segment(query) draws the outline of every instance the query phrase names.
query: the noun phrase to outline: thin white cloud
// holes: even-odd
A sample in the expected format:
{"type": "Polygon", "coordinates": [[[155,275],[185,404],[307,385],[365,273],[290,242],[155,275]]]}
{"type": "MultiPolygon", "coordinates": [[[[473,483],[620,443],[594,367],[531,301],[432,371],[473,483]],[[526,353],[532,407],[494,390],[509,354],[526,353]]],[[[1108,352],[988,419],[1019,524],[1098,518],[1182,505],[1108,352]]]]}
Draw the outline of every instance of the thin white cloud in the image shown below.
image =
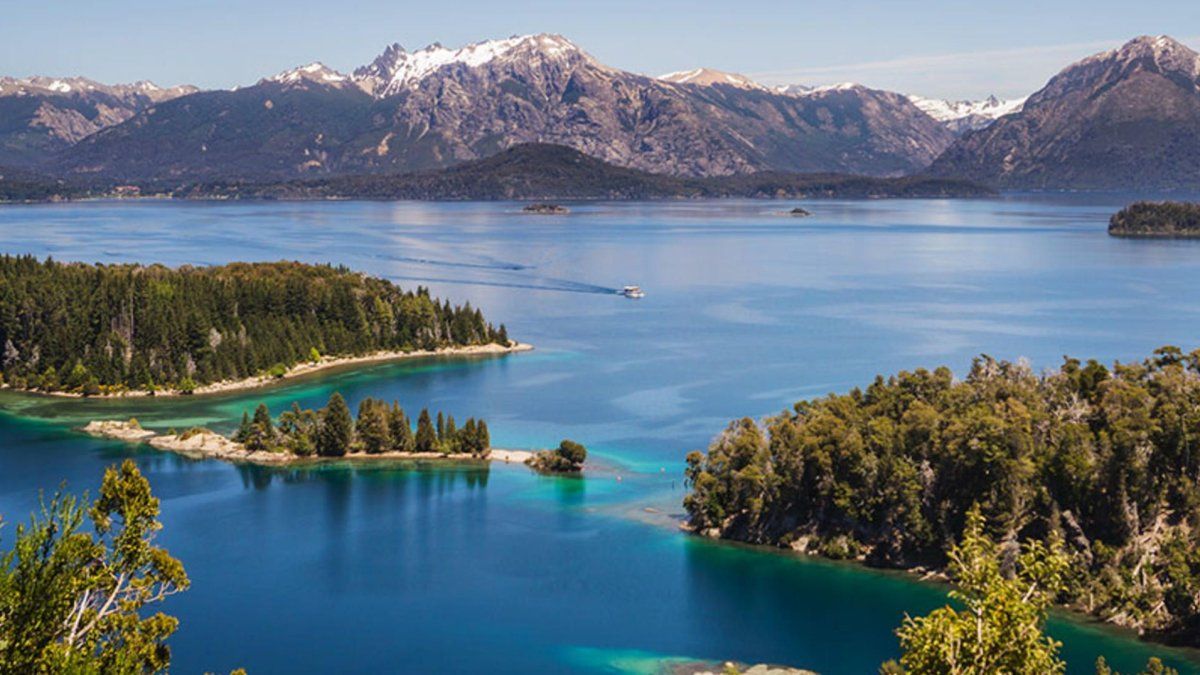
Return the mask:
{"type": "MultiPolygon", "coordinates": [[[[942,54],[909,56],[885,60],[757,72],[752,75],[756,80],[769,84],[824,84],[833,82],[852,81],[880,88],[945,98],[978,98],[992,93],[1007,97],[1023,96],[1040,88],[1048,79],[1071,63],[1097,52],[1118,47],[1126,40],[1114,39],[1051,45],[942,54]]],[[[1200,40],[1197,36],[1180,39],[1190,45],[1200,40]]]]}

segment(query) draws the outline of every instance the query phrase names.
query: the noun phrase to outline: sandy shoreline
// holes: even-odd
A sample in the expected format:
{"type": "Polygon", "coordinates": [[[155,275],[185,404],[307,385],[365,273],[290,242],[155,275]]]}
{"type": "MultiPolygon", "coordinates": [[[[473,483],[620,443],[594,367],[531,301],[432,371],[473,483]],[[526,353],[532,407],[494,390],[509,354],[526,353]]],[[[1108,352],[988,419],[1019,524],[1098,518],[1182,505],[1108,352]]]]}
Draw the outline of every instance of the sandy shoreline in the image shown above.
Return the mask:
{"type": "MultiPolygon", "coordinates": [[[[361,365],[414,358],[445,356],[484,356],[508,354],[533,350],[533,345],[514,342],[507,347],[494,343],[490,344],[440,348],[435,350],[393,351],[382,351],[358,356],[322,357],[318,362],[306,362],[295,365],[279,377],[268,375],[258,375],[236,380],[228,380],[199,386],[189,395],[177,390],[158,390],[154,392],[143,390],[131,390],[93,395],[87,398],[172,397],[190,395],[205,395],[231,392],[271,386],[290,379],[338,367],[361,365]]],[[[71,392],[51,391],[27,391],[32,393],[65,398],[82,398],[81,394],[71,392]]]]}
{"type": "Polygon", "coordinates": [[[271,466],[285,466],[308,465],[338,461],[351,461],[368,462],[412,460],[447,461],[484,461],[522,464],[534,454],[528,451],[491,448],[487,459],[482,459],[466,455],[446,455],[439,453],[417,453],[391,452],[374,454],[354,453],[338,457],[298,456],[282,452],[250,451],[242,444],[209,430],[194,430],[173,435],[160,435],[142,428],[134,421],[99,420],[90,422],[81,431],[94,436],[132,442],[146,443],[157,449],[199,459],[218,459],[231,462],[271,466]]]}

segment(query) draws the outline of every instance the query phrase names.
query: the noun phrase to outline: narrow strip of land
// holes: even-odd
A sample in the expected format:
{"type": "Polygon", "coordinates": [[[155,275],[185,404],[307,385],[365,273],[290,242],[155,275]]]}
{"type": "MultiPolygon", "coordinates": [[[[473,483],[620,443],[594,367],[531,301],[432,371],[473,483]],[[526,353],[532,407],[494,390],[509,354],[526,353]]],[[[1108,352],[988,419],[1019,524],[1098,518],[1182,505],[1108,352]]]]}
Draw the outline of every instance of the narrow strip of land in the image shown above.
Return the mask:
{"type": "Polygon", "coordinates": [[[208,429],[192,429],[178,434],[160,434],[143,428],[135,421],[102,420],[91,422],[81,430],[93,436],[148,444],[157,449],[199,459],[218,459],[231,462],[269,466],[303,465],[334,461],[387,461],[410,460],[463,461],[484,461],[523,464],[534,455],[530,451],[490,448],[485,456],[431,452],[383,452],[379,453],[353,452],[338,457],[302,456],[280,451],[251,450],[243,444],[208,429]]]}

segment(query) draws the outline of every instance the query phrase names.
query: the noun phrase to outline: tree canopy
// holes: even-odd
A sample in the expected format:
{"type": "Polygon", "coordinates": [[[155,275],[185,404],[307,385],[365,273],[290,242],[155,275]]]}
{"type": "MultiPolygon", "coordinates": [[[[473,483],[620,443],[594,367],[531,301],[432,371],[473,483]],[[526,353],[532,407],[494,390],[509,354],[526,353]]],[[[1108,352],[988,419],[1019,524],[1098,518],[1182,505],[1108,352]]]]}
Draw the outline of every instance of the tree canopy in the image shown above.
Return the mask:
{"type": "Polygon", "coordinates": [[[1127,206],[1110,218],[1109,233],[1116,236],[1143,237],[1200,237],[1200,204],[1185,202],[1154,202],[1140,201],[1127,206]]]}
{"type": "Polygon", "coordinates": [[[579,443],[565,438],[555,450],[542,451],[537,453],[526,462],[532,467],[541,471],[551,472],[572,473],[581,471],[586,460],[587,454],[586,447],[579,443]]]}

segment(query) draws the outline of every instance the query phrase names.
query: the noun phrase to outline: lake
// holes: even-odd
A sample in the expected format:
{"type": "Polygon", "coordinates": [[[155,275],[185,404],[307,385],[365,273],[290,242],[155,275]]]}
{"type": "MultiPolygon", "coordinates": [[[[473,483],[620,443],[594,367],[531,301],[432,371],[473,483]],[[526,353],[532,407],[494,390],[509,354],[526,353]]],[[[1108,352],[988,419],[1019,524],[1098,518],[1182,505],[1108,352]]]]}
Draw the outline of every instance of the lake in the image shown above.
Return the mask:
{"type": "MultiPolygon", "coordinates": [[[[524,216],[516,204],[101,202],[0,208],[3,251],[72,260],[203,265],[238,260],[295,260],[341,264],[474,305],[536,351],[491,359],[428,359],[336,372],[244,394],[171,400],[77,401],[0,393],[0,511],[11,524],[35,509],[39,491],[97,489],[103,466],[134,456],[162,499],[165,545],[185,563],[194,587],[166,604],[183,622],[171,642],[176,672],[222,672],[242,665],[252,672],[648,672],[668,658],[782,663],[829,673],[870,673],[898,651],[893,631],[906,612],[923,613],[944,603],[944,589],[902,575],[693,538],[680,533],[683,458],[737,417],[771,415],[798,400],[867,384],[878,373],[945,364],[962,374],[980,352],[1055,369],[1064,354],[1107,361],[1141,359],[1161,344],[1200,347],[1200,242],[1119,240],[1106,236],[1107,217],[1128,199],[1122,196],[1013,197],[975,201],[822,201],[807,203],[810,219],[783,216],[793,203],[753,201],[573,204],[571,216],[524,216]],[[292,402],[317,408],[336,389],[354,406],[366,395],[488,420],[496,447],[549,447],[568,437],[587,444],[598,467],[583,479],[540,477],[519,466],[335,465],[301,469],[252,468],[185,459],[72,431],[92,418],[137,416],[148,428],[206,425],[227,431],[261,399],[277,413],[292,402]],[[625,284],[641,284],[648,296],[630,301],[615,292],[625,284]]],[[[1190,653],[1169,650],[1090,623],[1057,616],[1051,626],[1074,673],[1088,673],[1100,653],[1121,670],[1134,670],[1156,653],[1186,673],[1200,670],[1190,653]]]]}

